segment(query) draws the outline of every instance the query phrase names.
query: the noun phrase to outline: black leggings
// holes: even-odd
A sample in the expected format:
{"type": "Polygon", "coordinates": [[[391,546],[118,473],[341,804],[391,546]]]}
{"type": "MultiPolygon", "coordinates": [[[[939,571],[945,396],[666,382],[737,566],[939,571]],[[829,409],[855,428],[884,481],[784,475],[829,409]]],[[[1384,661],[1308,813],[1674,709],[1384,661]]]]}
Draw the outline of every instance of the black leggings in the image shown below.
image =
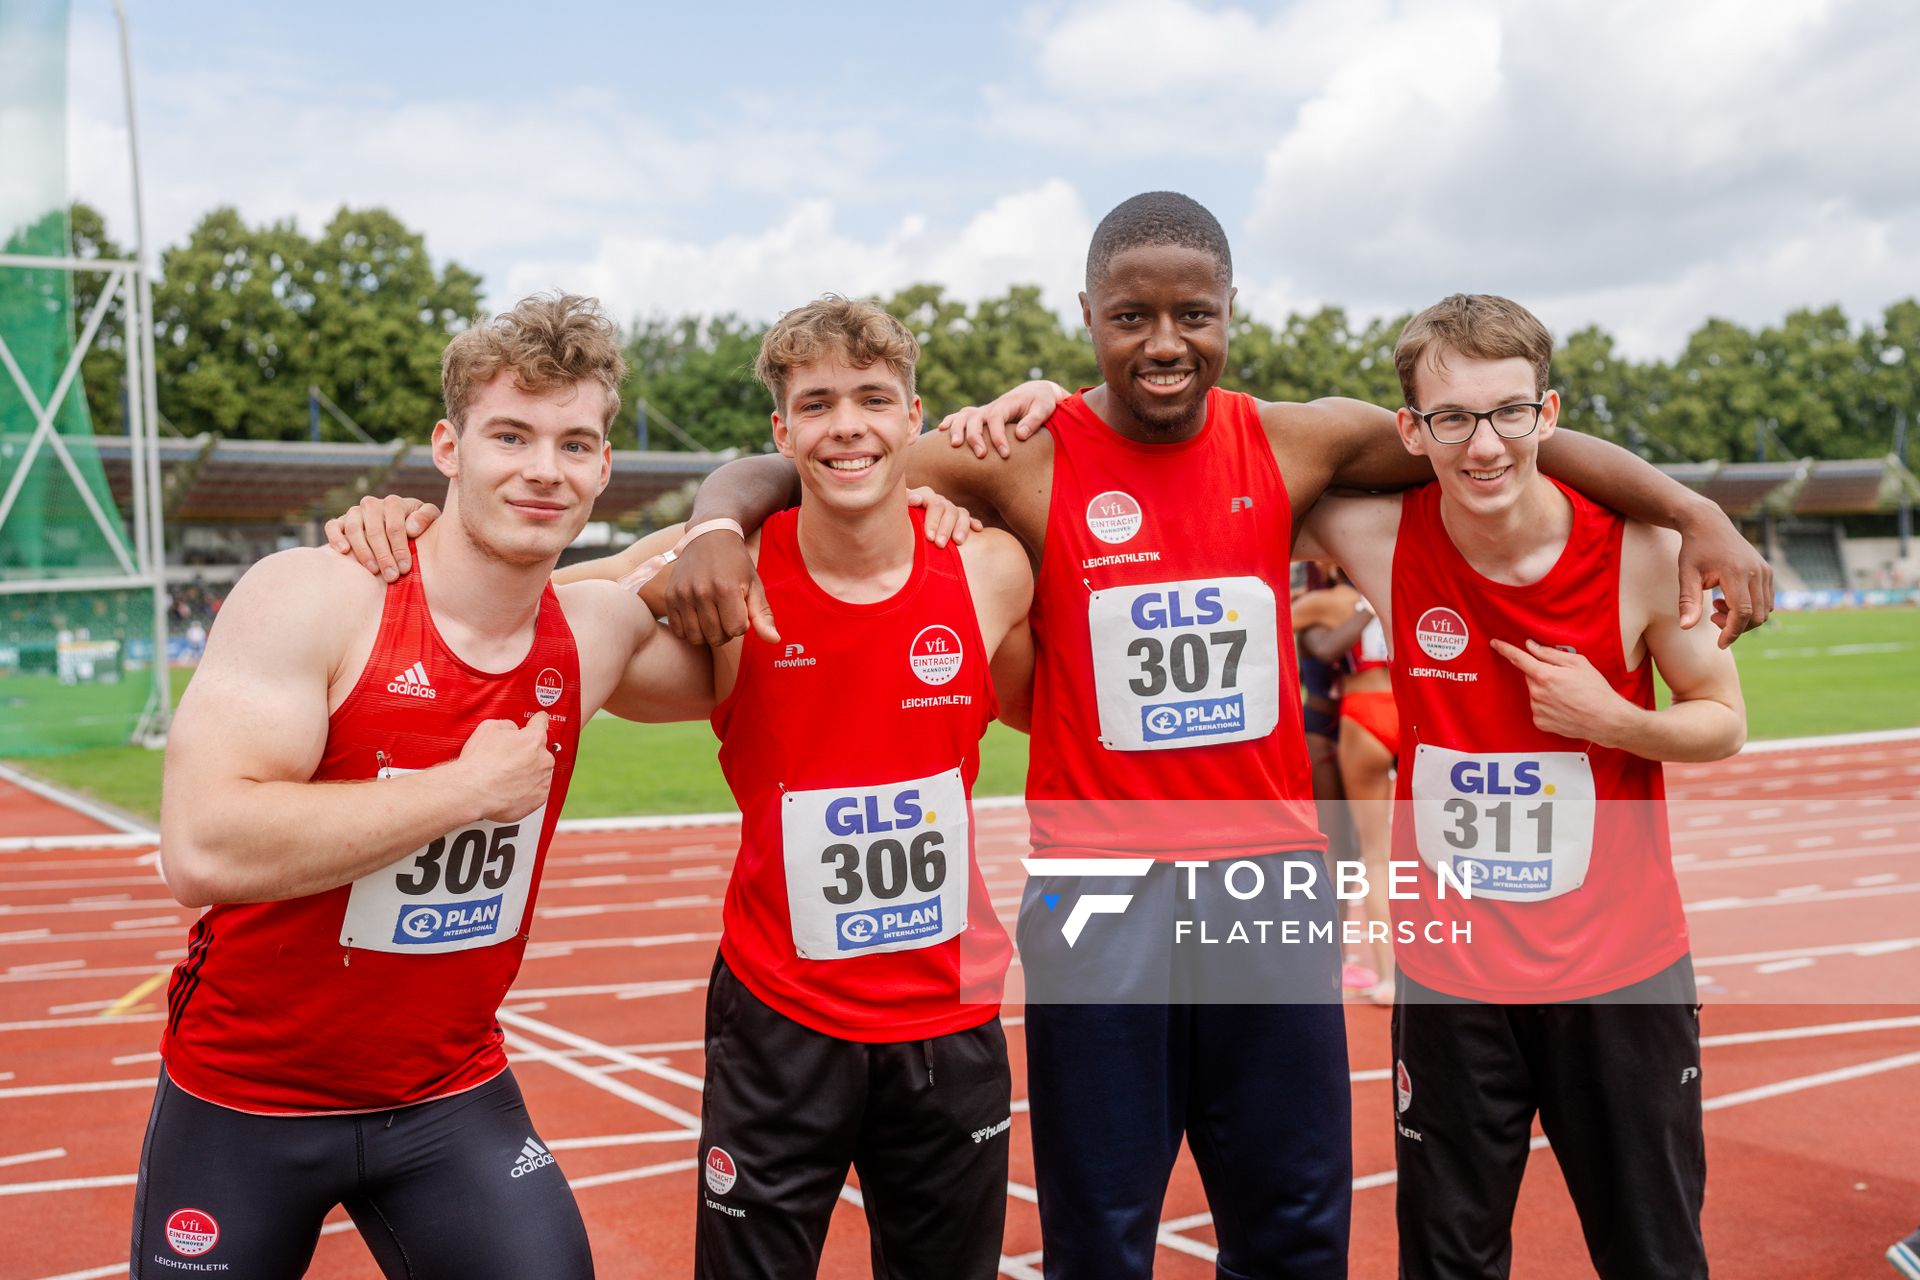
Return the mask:
{"type": "Polygon", "coordinates": [[[337,1204],[345,1206],[386,1276],[408,1280],[530,1280],[588,1280],[593,1269],[586,1233],[569,1184],[533,1129],[511,1072],[456,1096],[393,1110],[349,1115],[269,1116],[239,1112],[201,1100],[174,1086],[162,1070],[144,1145],[135,1204],[130,1272],[135,1279],[213,1273],[259,1280],[301,1277],[311,1260],[324,1218],[337,1204]]]}

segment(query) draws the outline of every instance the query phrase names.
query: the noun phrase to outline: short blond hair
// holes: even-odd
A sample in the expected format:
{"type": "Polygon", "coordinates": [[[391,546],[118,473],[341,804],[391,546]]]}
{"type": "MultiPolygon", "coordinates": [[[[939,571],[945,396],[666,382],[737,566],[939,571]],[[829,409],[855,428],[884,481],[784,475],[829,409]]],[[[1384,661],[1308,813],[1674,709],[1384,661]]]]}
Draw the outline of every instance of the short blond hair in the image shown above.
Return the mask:
{"type": "Polygon", "coordinates": [[[785,397],[793,370],[837,354],[858,370],[881,362],[900,380],[909,399],[915,392],[915,366],[921,348],[905,324],[874,304],[828,293],[818,300],[783,314],[763,339],[754,369],[755,377],[772,393],[776,412],[786,413],[785,397]]]}
{"type": "Polygon", "coordinates": [[[1394,365],[1408,406],[1415,405],[1414,377],[1422,361],[1444,370],[1446,353],[1451,351],[1470,358],[1489,360],[1523,358],[1535,368],[1536,394],[1544,395],[1548,385],[1553,342],[1551,334],[1538,318],[1521,305],[1501,296],[1456,293],[1418,313],[1404,326],[1394,349],[1394,365]]]}
{"type": "Polygon", "coordinates": [[[581,381],[595,382],[606,391],[608,404],[602,430],[609,428],[620,406],[619,387],[626,371],[617,328],[604,314],[597,300],[579,295],[557,293],[530,295],[508,310],[457,335],[446,347],[441,367],[443,398],[448,419],[458,430],[480,387],[506,369],[522,391],[539,394],[581,381]]]}

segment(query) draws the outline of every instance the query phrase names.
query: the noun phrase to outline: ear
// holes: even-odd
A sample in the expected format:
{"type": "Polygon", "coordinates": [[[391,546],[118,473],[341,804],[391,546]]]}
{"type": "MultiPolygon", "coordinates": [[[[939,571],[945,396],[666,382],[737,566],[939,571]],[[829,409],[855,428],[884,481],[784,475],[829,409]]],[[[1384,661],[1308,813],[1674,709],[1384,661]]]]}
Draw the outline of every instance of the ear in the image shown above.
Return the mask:
{"type": "Polygon", "coordinates": [[[1226,318],[1230,323],[1234,317],[1234,305],[1237,298],[1238,289],[1235,285],[1234,287],[1230,287],[1227,300],[1226,314],[1226,318]]]}
{"type": "Polygon", "coordinates": [[[612,451],[610,439],[606,438],[603,433],[602,454],[602,465],[598,483],[594,493],[597,498],[602,493],[610,482],[611,474],[611,457],[612,451]]]}
{"type": "Polygon", "coordinates": [[[1544,441],[1553,435],[1557,427],[1558,414],[1561,406],[1561,400],[1557,391],[1549,390],[1544,397],[1537,434],[1540,440],[1544,441]]]}
{"type": "Polygon", "coordinates": [[[778,452],[790,460],[795,457],[790,428],[779,413],[775,412],[770,415],[773,441],[778,452]]]}
{"type": "Polygon", "coordinates": [[[450,480],[459,474],[458,456],[460,433],[449,420],[443,418],[436,423],[431,438],[432,458],[437,469],[450,480]]]}
{"type": "Polygon", "coordinates": [[[916,395],[912,398],[908,413],[908,418],[912,435],[916,436],[921,433],[924,416],[922,402],[920,396],[916,395]]]}
{"type": "Polygon", "coordinates": [[[1426,456],[1428,442],[1422,424],[1409,409],[1402,407],[1396,411],[1396,428],[1404,446],[1409,453],[1415,456],[1426,456]]]}
{"type": "Polygon", "coordinates": [[[1078,295],[1082,313],[1083,326],[1091,333],[1092,323],[1090,300],[1087,292],[1081,291],[1078,295]]]}

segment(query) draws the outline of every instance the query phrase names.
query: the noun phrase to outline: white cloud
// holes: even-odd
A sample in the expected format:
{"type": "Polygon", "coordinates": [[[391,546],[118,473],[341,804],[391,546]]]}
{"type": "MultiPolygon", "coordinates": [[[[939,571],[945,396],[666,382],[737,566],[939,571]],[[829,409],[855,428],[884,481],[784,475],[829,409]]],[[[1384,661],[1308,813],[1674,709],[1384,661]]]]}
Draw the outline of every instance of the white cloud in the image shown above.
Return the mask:
{"type": "Polygon", "coordinates": [[[1122,166],[1175,154],[1257,166],[1246,225],[1231,226],[1244,302],[1261,315],[1333,301],[1370,315],[1416,307],[1457,288],[1512,292],[1564,327],[1602,322],[1639,354],[1669,353],[1710,313],[1763,323],[1796,306],[1841,301],[1857,319],[1914,290],[1920,275],[1920,165],[1904,135],[1920,115],[1920,29],[1903,0],[1618,0],[1600,5],[1498,0],[1339,4],[1308,0],[1273,14],[1183,0],[1130,0],[1031,13],[1032,71],[991,91],[997,127],[1027,139],[1053,134],[1091,159],[1122,166]]]}
{"type": "Polygon", "coordinates": [[[909,213],[877,239],[861,238],[840,229],[832,200],[806,200],[764,229],[707,240],[614,232],[603,235],[593,256],[583,264],[561,259],[526,261],[510,270],[505,297],[558,286],[595,293],[622,315],[736,312],[764,319],[827,291],[851,295],[882,294],[921,280],[943,283],[954,296],[970,300],[1000,292],[1014,283],[1040,283],[1048,304],[1065,315],[1077,314],[1078,278],[1092,224],[1075,189],[1058,180],[1000,198],[955,230],[944,230],[923,213],[909,213]]]}

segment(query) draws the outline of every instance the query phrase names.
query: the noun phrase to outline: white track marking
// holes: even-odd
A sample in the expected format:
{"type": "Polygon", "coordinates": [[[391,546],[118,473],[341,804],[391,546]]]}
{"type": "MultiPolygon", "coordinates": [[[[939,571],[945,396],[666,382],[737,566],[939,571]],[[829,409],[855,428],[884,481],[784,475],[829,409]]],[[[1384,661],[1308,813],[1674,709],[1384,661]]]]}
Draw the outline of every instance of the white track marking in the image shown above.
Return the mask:
{"type": "Polygon", "coordinates": [[[106,1021],[98,1017],[37,1019],[11,1022],[0,1022],[0,1033],[38,1031],[68,1028],[95,1028],[110,1027],[141,1022],[154,1022],[162,1020],[164,1015],[157,1013],[147,1014],[128,1014],[106,1021]]]}
{"type": "Polygon", "coordinates": [[[689,1171],[700,1167],[700,1160],[687,1158],[643,1167],[569,1179],[569,1185],[575,1190],[584,1190],[600,1186],[689,1171]]]}
{"type": "Polygon", "coordinates": [[[108,1266],[80,1271],[69,1272],[42,1278],[42,1280],[106,1280],[110,1277],[121,1277],[129,1274],[129,1264],[125,1262],[108,1266]]]}
{"type": "Polygon", "coordinates": [[[50,785],[6,766],[0,764],[0,779],[22,789],[61,805],[119,833],[140,836],[150,842],[157,839],[157,832],[133,822],[97,804],[50,785]]]}
{"type": "Polygon", "coordinates": [[[161,1059],[161,1055],[156,1051],[117,1056],[111,1059],[111,1065],[120,1066],[149,1063],[158,1063],[161,1059]]]}
{"type": "MultiPolygon", "coordinates": [[[[704,1082],[700,1076],[657,1063],[579,1034],[521,1014],[502,1009],[498,1012],[500,1021],[521,1031],[559,1042],[570,1048],[594,1055],[618,1066],[689,1088],[697,1093],[703,1090],[704,1082]]],[[[698,1128],[698,1120],[693,1120],[689,1127],[698,1128]]]]}
{"type": "Polygon", "coordinates": [[[682,1128],[698,1128],[698,1118],[691,1113],[635,1088],[605,1072],[556,1055],[532,1040],[513,1032],[506,1032],[505,1039],[519,1060],[545,1062],[602,1090],[662,1117],[682,1128]]]}
{"type": "Polygon", "coordinates": [[[0,1196],[29,1195],[76,1190],[128,1186],[134,1186],[137,1181],[137,1174],[128,1174],[56,1180],[31,1183],[0,1183],[0,1196]]]}
{"type": "Polygon", "coordinates": [[[695,979],[600,984],[566,987],[539,988],[513,991],[508,998],[518,1001],[594,995],[612,995],[621,999],[635,999],[677,994],[705,986],[707,979],[703,977],[695,979]]]}
{"type": "Polygon", "coordinates": [[[1702,1104],[1704,1111],[1714,1111],[1837,1083],[1841,1083],[1920,1064],[1920,1051],[1890,1057],[1835,1070],[1794,1078],[1707,1099],[1702,1104]]]}
{"type": "Polygon", "coordinates": [[[1766,740],[1747,743],[1740,754],[1744,757],[1778,752],[1900,742],[1920,741],[1920,729],[1907,728],[1845,734],[1766,740]]]}
{"type": "Polygon", "coordinates": [[[1904,882],[1899,884],[1869,888],[1837,889],[1826,890],[1816,887],[1801,887],[1765,897],[1729,897],[1685,904],[1687,913],[1715,912],[1728,910],[1822,902],[1893,896],[1920,892],[1920,882],[1904,882]]]}
{"type": "Polygon", "coordinates": [[[157,1080],[150,1078],[77,1082],[0,1089],[0,1100],[29,1097],[38,1097],[138,1089],[153,1090],[157,1080]]]}
{"type": "Polygon", "coordinates": [[[65,1157],[68,1153],[64,1146],[31,1152],[0,1157],[0,1167],[7,1167],[65,1157]]]}
{"type": "Polygon", "coordinates": [[[1813,967],[1817,962],[1813,958],[1803,956],[1792,959],[1776,961],[1756,966],[1756,974],[1772,974],[1793,971],[1813,967]]]}
{"type": "Polygon", "coordinates": [[[1771,961],[1806,956],[1873,956],[1897,953],[1920,945],[1920,937],[1913,937],[1823,946],[1814,946],[1762,952],[1745,953],[1714,957],[1697,957],[1694,964],[1703,968],[1766,963],[1771,961]]]}
{"type": "Polygon", "coordinates": [[[1920,1028],[1920,1016],[1900,1017],[1730,1033],[1702,1037],[1702,1047],[1724,1047],[1749,1044],[1817,1038],[1882,1031],[1920,1028]]]}
{"type": "Polygon", "coordinates": [[[699,1134],[698,1129],[653,1131],[627,1134],[615,1134],[569,1139],[543,1139],[548,1149],[556,1151],[594,1149],[672,1141],[687,1141],[698,1140],[699,1134]]]}

